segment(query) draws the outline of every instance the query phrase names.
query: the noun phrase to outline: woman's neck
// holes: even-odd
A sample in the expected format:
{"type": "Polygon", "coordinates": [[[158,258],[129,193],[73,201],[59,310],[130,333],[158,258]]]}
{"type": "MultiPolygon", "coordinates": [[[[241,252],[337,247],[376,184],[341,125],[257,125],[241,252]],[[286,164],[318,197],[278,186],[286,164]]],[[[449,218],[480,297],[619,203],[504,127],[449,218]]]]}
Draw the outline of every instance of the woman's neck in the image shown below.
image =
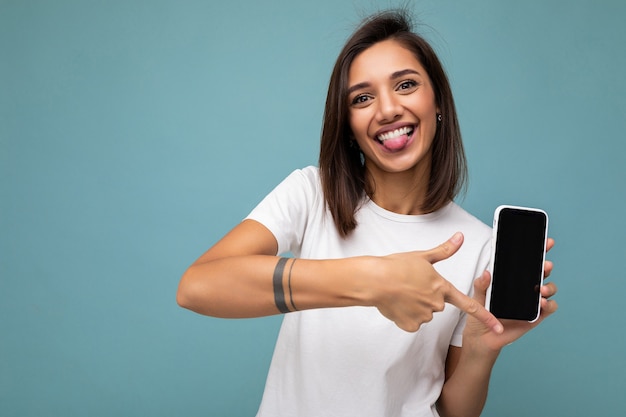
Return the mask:
{"type": "Polygon", "coordinates": [[[366,167],[366,173],[368,184],[368,194],[371,200],[379,206],[389,211],[401,214],[415,215],[422,214],[426,214],[422,208],[424,205],[428,189],[430,173],[430,166],[426,167],[422,166],[422,169],[417,169],[400,172],[385,172],[375,169],[371,170],[366,167]]]}

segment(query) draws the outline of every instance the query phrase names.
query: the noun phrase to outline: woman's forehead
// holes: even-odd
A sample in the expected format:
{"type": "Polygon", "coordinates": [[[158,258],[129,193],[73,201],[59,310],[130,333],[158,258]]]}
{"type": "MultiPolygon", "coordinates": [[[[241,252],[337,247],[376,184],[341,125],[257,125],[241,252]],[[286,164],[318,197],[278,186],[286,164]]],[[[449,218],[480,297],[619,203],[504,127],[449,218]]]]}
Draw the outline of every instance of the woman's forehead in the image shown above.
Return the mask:
{"type": "Polygon", "coordinates": [[[395,40],[386,40],[374,44],[357,55],[351,64],[348,73],[349,84],[353,84],[368,81],[368,79],[381,77],[388,78],[399,72],[411,70],[423,77],[429,77],[423,66],[412,51],[401,43],[395,40]]]}

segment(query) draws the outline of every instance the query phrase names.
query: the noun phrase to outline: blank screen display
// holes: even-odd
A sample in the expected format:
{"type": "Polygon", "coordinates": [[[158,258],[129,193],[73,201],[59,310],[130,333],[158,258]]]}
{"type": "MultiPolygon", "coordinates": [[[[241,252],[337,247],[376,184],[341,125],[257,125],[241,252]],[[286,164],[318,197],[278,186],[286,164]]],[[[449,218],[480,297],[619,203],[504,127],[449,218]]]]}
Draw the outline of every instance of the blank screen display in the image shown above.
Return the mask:
{"type": "Polygon", "coordinates": [[[545,213],[509,208],[504,208],[499,213],[490,308],[495,317],[530,321],[536,319],[540,298],[539,290],[543,277],[543,266],[547,220],[545,213]]]}

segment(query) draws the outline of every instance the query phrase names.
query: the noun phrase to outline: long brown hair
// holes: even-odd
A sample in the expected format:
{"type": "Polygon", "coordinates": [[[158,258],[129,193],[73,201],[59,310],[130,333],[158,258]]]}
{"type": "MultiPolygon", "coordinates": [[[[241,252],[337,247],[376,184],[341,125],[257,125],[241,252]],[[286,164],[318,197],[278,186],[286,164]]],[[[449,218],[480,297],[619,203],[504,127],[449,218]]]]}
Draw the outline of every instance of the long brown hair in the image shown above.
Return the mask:
{"type": "Polygon", "coordinates": [[[426,40],[412,31],[410,20],[406,11],[385,11],[365,19],[346,43],[338,57],[330,79],[323,120],[319,162],[321,181],[325,200],[339,233],[345,237],[356,227],[355,213],[362,201],[367,187],[365,170],[360,151],[351,139],[347,91],[349,69],[356,56],[376,43],[390,39],[396,40],[413,53],[429,75],[435,95],[435,101],[442,114],[433,142],[431,172],[428,190],[422,210],[426,212],[436,211],[453,199],[464,188],[467,177],[467,166],[453,97],[446,73],[435,52],[426,40]]]}

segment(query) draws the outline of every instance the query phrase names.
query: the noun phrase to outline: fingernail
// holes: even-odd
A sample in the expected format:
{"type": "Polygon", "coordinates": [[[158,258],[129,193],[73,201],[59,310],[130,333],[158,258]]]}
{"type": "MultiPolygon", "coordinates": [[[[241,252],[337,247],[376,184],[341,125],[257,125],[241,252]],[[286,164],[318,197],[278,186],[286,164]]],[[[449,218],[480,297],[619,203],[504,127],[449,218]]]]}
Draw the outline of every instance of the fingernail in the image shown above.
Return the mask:
{"type": "Polygon", "coordinates": [[[504,333],[503,332],[504,330],[502,325],[499,323],[494,326],[494,331],[498,334],[504,333]]]}
{"type": "Polygon", "coordinates": [[[461,232],[457,232],[452,236],[451,241],[456,244],[460,242],[462,238],[462,234],[461,232]]]}

